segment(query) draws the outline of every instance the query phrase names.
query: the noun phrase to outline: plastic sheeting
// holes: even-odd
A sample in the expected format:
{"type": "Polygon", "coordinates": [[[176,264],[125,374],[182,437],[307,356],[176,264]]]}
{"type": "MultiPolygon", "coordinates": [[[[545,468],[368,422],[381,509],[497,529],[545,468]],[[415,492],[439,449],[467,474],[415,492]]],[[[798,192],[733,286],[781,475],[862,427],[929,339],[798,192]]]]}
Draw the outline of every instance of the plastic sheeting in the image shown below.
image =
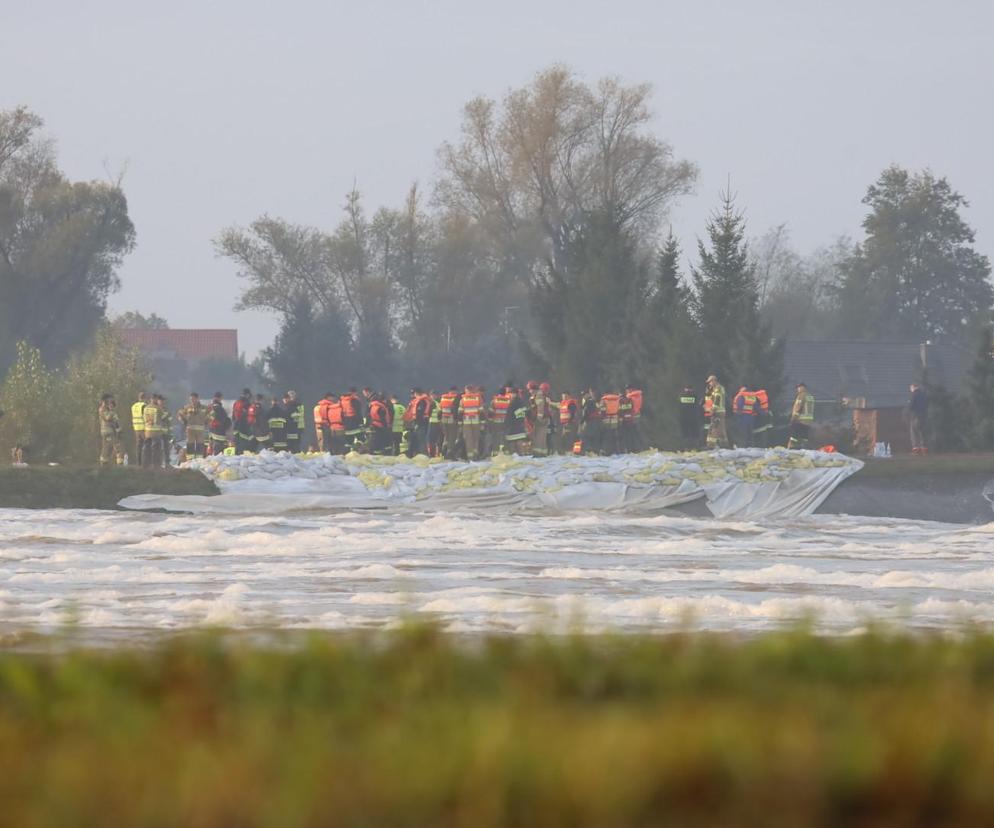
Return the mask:
{"type": "Polygon", "coordinates": [[[585,511],[655,511],[703,499],[714,517],[758,519],[810,515],[839,483],[863,467],[861,462],[841,455],[807,451],[741,449],[710,452],[672,453],[654,451],[609,457],[559,457],[541,458],[502,456],[476,463],[452,462],[420,456],[412,459],[351,454],[345,457],[264,452],[258,455],[224,456],[193,460],[186,466],[198,469],[217,482],[223,494],[213,497],[140,495],[121,500],[121,507],[202,513],[262,514],[347,508],[360,509],[413,505],[421,509],[495,509],[585,511]]]}

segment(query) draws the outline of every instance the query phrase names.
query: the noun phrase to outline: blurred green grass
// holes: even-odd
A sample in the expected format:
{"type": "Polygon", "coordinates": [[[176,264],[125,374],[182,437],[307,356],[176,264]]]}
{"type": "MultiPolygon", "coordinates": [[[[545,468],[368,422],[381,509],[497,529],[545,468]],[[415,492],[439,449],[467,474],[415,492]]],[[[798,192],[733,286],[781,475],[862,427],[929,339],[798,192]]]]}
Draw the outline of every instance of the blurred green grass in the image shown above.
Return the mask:
{"type": "Polygon", "coordinates": [[[145,648],[92,650],[34,642],[35,651],[0,651],[0,824],[21,826],[132,825],[167,826],[434,826],[811,825],[991,824],[994,809],[994,636],[977,632],[951,636],[870,634],[843,638],[816,637],[801,629],[748,638],[692,633],[665,636],[456,638],[431,627],[412,627],[389,633],[250,638],[209,633],[165,639],[145,648]]]}

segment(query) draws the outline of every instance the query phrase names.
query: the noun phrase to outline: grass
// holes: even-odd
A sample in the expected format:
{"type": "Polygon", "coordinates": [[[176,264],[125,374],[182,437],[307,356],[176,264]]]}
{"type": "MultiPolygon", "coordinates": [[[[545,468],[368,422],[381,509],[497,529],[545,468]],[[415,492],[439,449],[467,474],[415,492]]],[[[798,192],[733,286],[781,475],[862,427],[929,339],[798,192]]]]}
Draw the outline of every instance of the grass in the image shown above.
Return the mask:
{"type": "Polygon", "coordinates": [[[994,474],[994,453],[952,453],[950,454],[932,454],[922,457],[911,455],[902,455],[884,459],[876,458],[863,458],[865,467],[857,473],[857,477],[903,477],[916,474],[940,474],[971,473],[994,474]]]}
{"type": "Polygon", "coordinates": [[[79,508],[114,509],[122,498],[141,493],[214,495],[218,493],[217,486],[198,471],[189,470],[152,471],[131,466],[110,468],[59,466],[31,466],[24,468],[6,466],[0,468],[0,507],[21,508],[79,508]]]}
{"type": "Polygon", "coordinates": [[[697,633],[662,637],[456,639],[429,627],[383,634],[315,635],[267,642],[208,634],[164,640],[145,650],[0,652],[0,823],[5,825],[378,826],[810,825],[990,824],[994,812],[994,637],[978,633],[955,638],[868,635],[834,640],[793,631],[746,639],[697,633]]]}

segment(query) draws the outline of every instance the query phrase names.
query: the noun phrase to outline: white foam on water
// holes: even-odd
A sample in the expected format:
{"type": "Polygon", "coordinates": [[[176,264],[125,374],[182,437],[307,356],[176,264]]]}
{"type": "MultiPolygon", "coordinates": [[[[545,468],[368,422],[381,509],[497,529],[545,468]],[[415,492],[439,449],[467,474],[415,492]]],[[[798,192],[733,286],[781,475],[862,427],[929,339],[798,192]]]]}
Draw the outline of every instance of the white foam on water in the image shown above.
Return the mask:
{"type": "Polygon", "coordinates": [[[151,631],[206,625],[345,628],[393,625],[412,614],[436,619],[448,629],[465,631],[588,630],[669,630],[688,623],[704,629],[761,630],[809,616],[825,631],[844,633],[860,629],[873,619],[916,627],[955,628],[967,621],[994,625],[994,528],[839,516],[753,521],[610,513],[421,512],[404,505],[372,514],[354,510],[296,515],[174,515],[46,510],[0,510],[0,630],[53,629],[69,621],[97,636],[103,627],[151,631]]]}

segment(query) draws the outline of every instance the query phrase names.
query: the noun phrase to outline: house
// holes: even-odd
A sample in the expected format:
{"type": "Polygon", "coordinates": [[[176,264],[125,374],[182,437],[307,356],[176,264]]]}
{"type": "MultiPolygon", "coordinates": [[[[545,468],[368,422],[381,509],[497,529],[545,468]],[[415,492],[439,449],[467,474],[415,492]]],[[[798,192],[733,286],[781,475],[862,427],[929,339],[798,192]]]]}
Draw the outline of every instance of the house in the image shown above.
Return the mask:
{"type": "Polygon", "coordinates": [[[236,329],[140,329],[131,328],[118,330],[124,344],[139,348],[146,356],[153,372],[157,379],[175,383],[187,382],[199,366],[207,360],[237,361],[239,357],[236,329]]]}
{"type": "Polygon", "coordinates": [[[963,389],[973,357],[971,353],[955,345],[943,343],[838,341],[788,341],[785,347],[785,367],[784,402],[789,404],[796,384],[803,381],[816,399],[815,414],[816,422],[852,427],[854,445],[857,451],[870,454],[876,442],[889,443],[894,454],[911,450],[904,408],[909,398],[909,386],[925,377],[930,384],[955,395],[963,389]]]}

